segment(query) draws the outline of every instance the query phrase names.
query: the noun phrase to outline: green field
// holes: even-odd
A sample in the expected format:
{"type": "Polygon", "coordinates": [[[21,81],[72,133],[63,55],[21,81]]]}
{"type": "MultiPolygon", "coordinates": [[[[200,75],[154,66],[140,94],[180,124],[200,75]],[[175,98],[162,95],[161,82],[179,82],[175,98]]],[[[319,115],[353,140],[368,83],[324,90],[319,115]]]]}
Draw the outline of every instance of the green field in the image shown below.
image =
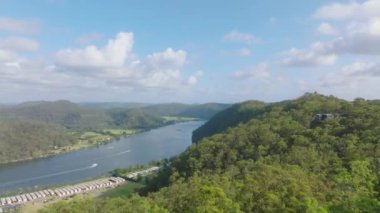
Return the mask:
{"type": "Polygon", "coordinates": [[[80,132],[73,132],[71,133],[77,140],[73,143],[69,145],[61,147],[59,147],[53,150],[49,153],[49,155],[53,155],[65,152],[78,150],[92,146],[106,143],[111,142],[119,137],[124,135],[127,136],[135,134],[140,130],[134,129],[104,129],[104,130],[96,132],[92,131],[80,132]]]}
{"type": "Polygon", "coordinates": [[[123,135],[131,135],[135,134],[140,131],[137,129],[107,129],[103,130],[103,133],[108,134],[120,136],[123,135]]]}

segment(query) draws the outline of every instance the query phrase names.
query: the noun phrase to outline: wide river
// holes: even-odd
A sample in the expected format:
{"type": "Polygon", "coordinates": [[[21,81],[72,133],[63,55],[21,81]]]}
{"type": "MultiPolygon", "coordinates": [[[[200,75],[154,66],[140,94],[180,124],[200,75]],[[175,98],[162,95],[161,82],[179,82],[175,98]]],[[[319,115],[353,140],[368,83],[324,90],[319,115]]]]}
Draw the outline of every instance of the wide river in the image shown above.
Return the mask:
{"type": "Polygon", "coordinates": [[[124,168],[133,165],[142,164],[146,164],[153,160],[158,160],[171,157],[177,155],[186,149],[191,143],[191,139],[192,131],[204,123],[203,121],[195,121],[193,122],[180,123],[160,128],[137,134],[133,136],[120,138],[120,140],[96,147],[89,148],[73,152],[62,154],[47,158],[24,162],[0,165],[0,193],[9,191],[13,191],[47,185],[56,184],[64,184],[81,181],[103,175],[116,168],[124,168]]]}

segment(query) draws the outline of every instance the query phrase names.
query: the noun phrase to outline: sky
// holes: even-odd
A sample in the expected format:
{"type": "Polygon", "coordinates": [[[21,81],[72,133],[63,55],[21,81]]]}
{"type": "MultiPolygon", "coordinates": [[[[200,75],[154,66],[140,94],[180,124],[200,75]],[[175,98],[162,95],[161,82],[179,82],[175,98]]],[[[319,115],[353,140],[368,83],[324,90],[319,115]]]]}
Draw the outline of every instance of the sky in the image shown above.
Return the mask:
{"type": "Polygon", "coordinates": [[[369,99],[380,99],[380,0],[339,0],[335,1],[317,0],[312,1],[296,0],[283,1],[273,0],[236,0],[232,1],[200,0],[30,0],[0,0],[0,102],[9,103],[37,100],[57,100],[64,99],[76,102],[175,102],[194,103],[217,102],[229,103],[255,99],[270,102],[299,97],[307,92],[316,92],[351,100],[358,97],[369,99]]]}

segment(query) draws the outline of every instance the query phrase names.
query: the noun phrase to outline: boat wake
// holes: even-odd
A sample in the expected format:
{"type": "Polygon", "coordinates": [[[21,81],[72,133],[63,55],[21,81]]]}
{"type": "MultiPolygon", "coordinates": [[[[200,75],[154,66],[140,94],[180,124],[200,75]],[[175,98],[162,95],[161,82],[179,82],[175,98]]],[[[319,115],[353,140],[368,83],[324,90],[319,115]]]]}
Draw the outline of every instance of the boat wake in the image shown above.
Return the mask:
{"type": "Polygon", "coordinates": [[[63,175],[72,173],[80,171],[82,171],[94,168],[98,166],[98,165],[99,164],[95,163],[89,166],[76,169],[68,170],[60,172],[50,174],[36,177],[28,178],[20,180],[7,182],[3,183],[0,183],[0,187],[12,185],[14,184],[26,182],[36,180],[43,179],[51,177],[63,175]]]}

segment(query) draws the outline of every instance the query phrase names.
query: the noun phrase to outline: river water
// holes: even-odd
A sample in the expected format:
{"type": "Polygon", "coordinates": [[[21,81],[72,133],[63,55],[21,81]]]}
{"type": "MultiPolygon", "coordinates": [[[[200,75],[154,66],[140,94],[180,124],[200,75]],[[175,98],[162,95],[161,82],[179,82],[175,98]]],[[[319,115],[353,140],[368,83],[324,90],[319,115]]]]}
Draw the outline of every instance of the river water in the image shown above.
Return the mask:
{"type": "Polygon", "coordinates": [[[186,149],[191,143],[191,135],[194,130],[204,123],[203,121],[195,121],[193,122],[180,123],[160,128],[137,134],[133,136],[120,138],[120,140],[96,147],[89,148],[73,152],[62,154],[47,158],[24,162],[0,165],[0,193],[55,184],[64,184],[81,181],[103,175],[116,168],[124,168],[133,165],[142,164],[146,164],[153,160],[159,160],[177,155],[186,149]]]}

